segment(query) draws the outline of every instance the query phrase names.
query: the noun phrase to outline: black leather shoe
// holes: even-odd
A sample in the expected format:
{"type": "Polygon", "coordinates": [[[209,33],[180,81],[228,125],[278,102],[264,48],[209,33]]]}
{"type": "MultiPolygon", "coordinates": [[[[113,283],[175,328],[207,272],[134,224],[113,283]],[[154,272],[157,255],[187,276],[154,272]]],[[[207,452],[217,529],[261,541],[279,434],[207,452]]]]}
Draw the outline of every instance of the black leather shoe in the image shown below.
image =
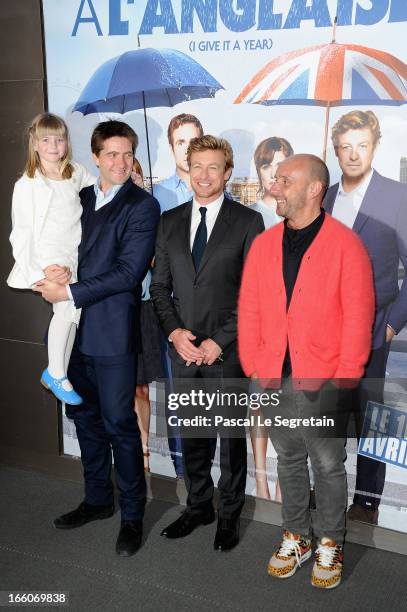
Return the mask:
{"type": "Polygon", "coordinates": [[[126,557],[134,555],[141,546],[142,536],[142,521],[138,520],[136,521],[122,521],[116,544],[116,551],[119,556],[124,556],[126,557]]]}
{"type": "Polygon", "coordinates": [[[201,525],[207,525],[214,522],[215,518],[214,510],[213,509],[204,513],[194,514],[188,511],[184,511],[178,519],[162,530],[161,535],[171,539],[181,538],[190,534],[197,527],[201,525]]]}
{"type": "Polygon", "coordinates": [[[378,509],[369,509],[355,503],[353,503],[350,507],[347,512],[347,518],[351,520],[356,521],[367,523],[373,525],[378,525],[378,517],[379,513],[378,509]]]}
{"type": "Polygon", "coordinates": [[[77,509],[70,512],[59,517],[54,520],[54,526],[59,529],[72,529],[80,527],[91,521],[109,518],[114,514],[114,505],[111,504],[107,505],[93,505],[82,502],[77,509]]]}
{"type": "Polygon", "coordinates": [[[217,528],[216,534],[214,542],[214,550],[227,551],[233,549],[239,542],[239,531],[240,523],[239,519],[229,519],[219,518],[217,528]]]}

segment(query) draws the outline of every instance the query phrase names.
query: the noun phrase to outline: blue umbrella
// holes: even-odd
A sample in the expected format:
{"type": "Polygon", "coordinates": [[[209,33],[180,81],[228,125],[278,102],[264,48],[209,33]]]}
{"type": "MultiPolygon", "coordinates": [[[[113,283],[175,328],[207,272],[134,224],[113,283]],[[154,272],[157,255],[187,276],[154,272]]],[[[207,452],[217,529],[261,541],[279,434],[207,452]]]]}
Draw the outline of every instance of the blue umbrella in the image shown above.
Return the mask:
{"type": "Polygon", "coordinates": [[[147,48],[129,51],[102,64],[91,77],[81,94],[73,109],[86,115],[97,112],[114,112],[123,114],[133,110],[164,106],[168,107],[182,102],[196,99],[213,97],[217,91],[224,88],[196,61],[182,52],[171,49],[161,49],[147,48]]]}

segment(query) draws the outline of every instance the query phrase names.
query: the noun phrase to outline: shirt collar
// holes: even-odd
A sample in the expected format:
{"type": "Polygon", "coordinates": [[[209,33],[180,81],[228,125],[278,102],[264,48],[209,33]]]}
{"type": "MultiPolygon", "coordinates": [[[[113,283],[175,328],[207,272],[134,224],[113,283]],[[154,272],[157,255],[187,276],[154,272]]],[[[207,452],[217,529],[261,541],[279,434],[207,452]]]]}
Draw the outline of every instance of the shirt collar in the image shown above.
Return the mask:
{"type": "Polygon", "coordinates": [[[185,182],[177,173],[178,172],[174,172],[174,173],[170,178],[174,189],[178,189],[180,187],[184,188],[185,190],[190,191],[190,190],[185,182]]]}
{"type": "Polygon", "coordinates": [[[363,199],[365,195],[371,180],[373,172],[372,168],[363,181],[353,190],[349,192],[344,191],[343,184],[343,178],[342,176],[339,184],[338,195],[345,197],[352,197],[355,195],[359,195],[363,199]]]}
{"type": "Polygon", "coordinates": [[[322,224],[325,217],[325,211],[321,208],[320,214],[308,225],[303,228],[299,229],[295,229],[288,227],[288,219],[284,219],[285,231],[292,236],[299,237],[314,231],[322,224]]]}
{"type": "MultiPolygon", "coordinates": [[[[207,210],[206,217],[214,218],[218,214],[224,200],[224,194],[223,192],[219,198],[209,204],[205,205],[205,207],[207,210]]],[[[203,205],[196,201],[195,197],[193,197],[193,209],[192,214],[196,214],[199,213],[199,208],[203,205]]]]}
{"type": "Polygon", "coordinates": [[[100,198],[104,199],[117,194],[120,189],[123,185],[123,184],[114,185],[104,193],[101,188],[101,186],[100,177],[99,176],[96,182],[95,181],[94,188],[95,194],[97,199],[100,198]]]}

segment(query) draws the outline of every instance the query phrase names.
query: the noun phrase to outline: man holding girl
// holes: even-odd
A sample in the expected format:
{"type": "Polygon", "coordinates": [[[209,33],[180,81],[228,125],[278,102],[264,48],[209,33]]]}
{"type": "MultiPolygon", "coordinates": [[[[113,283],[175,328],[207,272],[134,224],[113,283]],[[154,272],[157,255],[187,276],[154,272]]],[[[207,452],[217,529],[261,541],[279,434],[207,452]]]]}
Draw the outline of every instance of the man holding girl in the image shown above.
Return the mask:
{"type": "Polygon", "coordinates": [[[118,121],[106,121],[97,125],[92,135],[91,145],[94,161],[99,170],[99,177],[95,185],[82,190],[80,196],[83,209],[82,220],[82,237],[79,248],[78,269],[78,281],[68,286],[46,279],[37,283],[36,290],[41,292],[44,299],[52,303],[67,302],[83,310],[69,368],[69,377],[83,401],[80,409],[69,406],[66,415],[74,420],[81,451],[85,482],[85,498],[78,508],[59,517],[54,522],[55,528],[72,529],[91,521],[111,517],[114,511],[114,489],[111,481],[112,451],[114,459],[121,512],[121,526],[116,545],[117,554],[130,557],[141,545],[142,525],[146,495],[142,447],[134,407],[134,397],[136,382],[136,356],[138,337],[136,330],[141,294],[141,284],[153,256],[156,230],[160,213],[157,201],[133,183],[131,177],[134,155],[138,142],[137,134],[126,124],[118,121]]]}

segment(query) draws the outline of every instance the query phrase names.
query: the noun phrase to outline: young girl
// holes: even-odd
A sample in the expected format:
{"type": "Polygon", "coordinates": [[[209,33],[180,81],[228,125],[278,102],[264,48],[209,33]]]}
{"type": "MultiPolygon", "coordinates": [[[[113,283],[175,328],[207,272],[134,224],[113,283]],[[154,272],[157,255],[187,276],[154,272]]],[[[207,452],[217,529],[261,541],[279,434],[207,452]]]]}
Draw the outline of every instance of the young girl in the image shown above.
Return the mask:
{"type": "MultiPolygon", "coordinates": [[[[82,210],[78,193],[81,189],[94,183],[95,179],[83,166],[71,161],[71,149],[67,126],[62,119],[47,112],[36,116],[28,130],[28,156],[24,174],[15,184],[12,203],[12,232],[10,236],[15,264],[7,280],[9,287],[24,289],[30,288],[45,278],[66,284],[68,268],[72,274],[71,281],[76,281],[78,252],[81,235],[80,219],[82,210]]],[[[67,369],[80,313],[69,300],[53,305],[53,314],[48,333],[48,365],[41,377],[41,383],[53,392],[57,398],[69,404],[76,405],[82,403],[82,399],[73,389],[66,376],[67,369]]]]}

